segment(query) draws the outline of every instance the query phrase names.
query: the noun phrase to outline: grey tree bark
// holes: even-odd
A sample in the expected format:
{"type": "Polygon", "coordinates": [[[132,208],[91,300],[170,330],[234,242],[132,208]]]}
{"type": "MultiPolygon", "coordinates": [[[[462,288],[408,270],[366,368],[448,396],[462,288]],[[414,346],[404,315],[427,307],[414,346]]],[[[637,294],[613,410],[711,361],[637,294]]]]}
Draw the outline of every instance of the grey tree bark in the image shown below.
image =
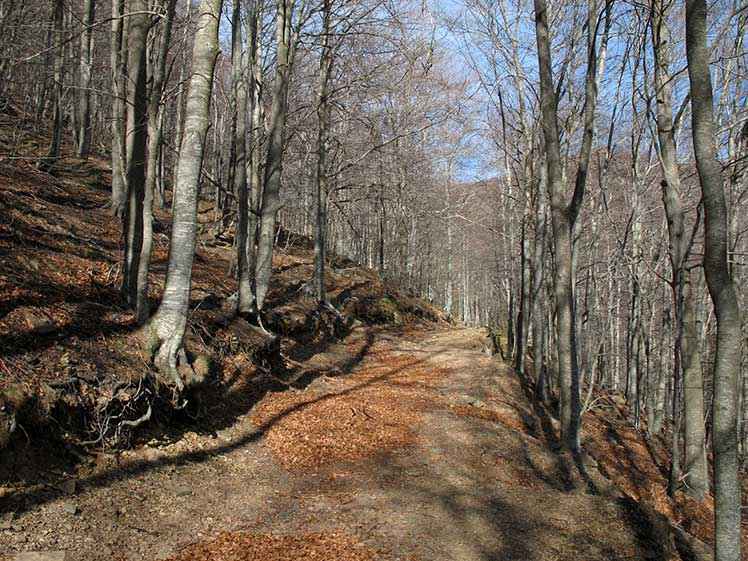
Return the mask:
{"type": "MultiPolygon", "coordinates": [[[[185,68],[189,65],[184,57],[179,67],[179,76],[178,80],[179,86],[179,91],[175,103],[176,107],[175,120],[175,145],[178,151],[181,144],[184,126],[184,93],[186,89],[184,86],[185,75],[185,68]]],[[[187,23],[184,26],[182,37],[182,42],[186,43],[191,21],[192,9],[192,0],[185,0],[186,6],[186,14],[185,19],[187,23]]],[[[173,188],[177,181],[178,171],[178,155],[177,160],[174,165],[172,171],[172,206],[173,204],[173,188]]]]}
{"type": "Polygon", "coordinates": [[[252,293],[244,296],[244,302],[251,301],[252,310],[256,312],[255,279],[257,248],[258,213],[261,202],[263,187],[263,176],[261,172],[261,151],[264,132],[264,107],[262,102],[263,76],[264,70],[262,56],[261,26],[263,10],[263,2],[259,0],[252,0],[250,15],[247,19],[248,67],[248,101],[250,116],[247,159],[248,201],[250,211],[248,215],[248,232],[247,237],[248,259],[247,267],[251,280],[250,287],[252,293]]]}
{"type": "Polygon", "coordinates": [[[179,371],[180,367],[190,368],[182,343],[189,309],[192,270],[197,234],[197,207],[199,184],[206,137],[210,119],[210,105],[215,65],[219,50],[218,41],[218,28],[223,0],[203,0],[199,8],[194,42],[192,71],[186,105],[184,131],[179,156],[177,182],[174,188],[174,210],[168,269],[163,297],[159,308],[147,326],[148,347],[160,371],[170,376],[179,391],[185,387],[179,371]]]}
{"type": "MultiPolygon", "coordinates": [[[[248,224],[250,209],[247,176],[247,148],[246,144],[247,128],[247,90],[249,75],[248,56],[243,46],[241,27],[241,0],[234,0],[232,20],[232,76],[235,106],[233,130],[234,154],[234,191],[237,201],[237,221],[236,240],[238,289],[237,312],[248,313],[252,311],[254,299],[251,286],[250,253],[253,249],[249,242],[249,229],[248,224]]],[[[248,48],[252,48],[253,37],[248,37],[248,48]]]]}
{"type": "MultiPolygon", "coordinates": [[[[670,45],[672,41],[667,24],[668,6],[661,0],[653,0],[651,25],[656,101],[656,119],[658,143],[658,153],[664,178],[662,182],[663,201],[667,217],[669,240],[669,250],[672,278],[670,282],[673,299],[674,323],[674,366],[683,370],[673,374],[683,379],[685,453],[683,465],[687,492],[699,500],[703,499],[708,489],[704,426],[703,391],[694,309],[695,303],[694,290],[689,289],[691,274],[686,267],[690,244],[690,239],[686,230],[686,214],[681,193],[681,183],[678,168],[675,131],[678,125],[674,121],[672,105],[672,77],[670,71],[670,45]]],[[[680,479],[680,473],[671,469],[671,478],[680,479]]]]}
{"type": "Polygon", "coordinates": [[[318,132],[317,139],[317,158],[315,174],[315,214],[314,281],[315,295],[320,306],[326,304],[325,274],[327,213],[328,182],[327,171],[327,155],[328,133],[330,116],[329,95],[329,83],[333,62],[333,50],[331,44],[331,22],[332,0],[323,0],[323,23],[321,33],[322,41],[319,68],[317,103],[318,132]]]}
{"type": "Polygon", "coordinates": [[[148,300],[148,277],[153,241],[153,205],[156,193],[163,131],[163,97],[166,74],[166,65],[176,4],[176,0],[168,0],[165,15],[162,22],[163,27],[157,49],[152,57],[151,74],[149,78],[150,88],[147,104],[147,117],[148,145],[144,196],[142,212],[142,244],[138,262],[136,296],[136,314],[138,322],[142,324],[146,321],[150,312],[148,300]]]}
{"type": "Polygon", "coordinates": [[[696,305],[696,297],[703,289],[695,273],[685,274],[683,281],[683,330],[681,347],[683,375],[684,454],[683,465],[687,493],[698,500],[703,500],[709,490],[709,483],[704,416],[704,396],[698,321],[699,314],[696,305]]]}
{"type": "Polygon", "coordinates": [[[272,88],[272,100],[267,151],[264,174],[264,187],[260,210],[260,221],[255,272],[256,292],[256,304],[258,312],[262,312],[269,286],[272,267],[273,246],[277,214],[281,207],[280,192],[285,140],[285,126],[287,114],[287,99],[293,57],[292,30],[293,0],[278,0],[277,5],[276,37],[277,49],[275,77],[272,88]]]}
{"type": "Polygon", "coordinates": [[[145,191],[146,153],[148,130],[146,75],[146,51],[150,22],[147,14],[148,6],[146,0],[129,0],[128,9],[133,13],[128,17],[127,48],[128,55],[127,66],[127,132],[126,151],[127,173],[127,204],[124,223],[125,248],[122,291],[128,305],[135,307],[139,317],[141,310],[137,309],[138,301],[138,274],[143,242],[143,214],[145,191]]]}
{"type": "Polygon", "coordinates": [[[53,20],[53,41],[57,42],[54,52],[53,75],[53,129],[49,148],[45,157],[40,162],[39,168],[49,172],[60,156],[63,128],[63,99],[64,43],[63,39],[64,25],[64,0],[55,0],[53,20]]]}
{"type": "Polygon", "coordinates": [[[685,13],[686,25],[686,46],[692,110],[692,137],[705,214],[705,243],[704,270],[717,321],[717,342],[714,360],[713,435],[714,464],[715,536],[714,544],[715,561],[739,561],[741,557],[741,492],[739,476],[737,424],[738,420],[738,383],[740,370],[741,334],[740,312],[733,281],[729,273],[727,249],[728,239],[728,225],[726,204],[720,164],[717,159],[713,110],[713,93],[709,66],[710,52],[707,43],[707,9],[705,0],[687,0],[685,13]]]}
{"type": "Polygon", "coordinates": [[[110,42],[110,62],[113,100],[112,105],[112,139],[111,154],[112,176],[112,199],[111,203],[112,213],[119,218],[124,218],[126,193],[124,140],[124,117],[125,113],[123,69],[122,56],[124,32],[122,17],[124,10],[124,0],[112,0],[112,24],[110,42]]]}
{"type": "MultiPolygon", "coordinates": [[[[597,8],[595,0],[590,0],[588,8],[588,50],[585,89],[583,135],[574,190],[571,200],[567,202],[566,198],[561,157],[557,110],[558,102],[552,74],[551,43],[548,22],[547,4],[545,0],[534,0],[536,38],[537,42],[540,83],[541,118],[546,154],[547,178],[550,200],[555,259],[554,292],[557,310],[556,323],[558,365],[560,389],[560,409],[562,441],[567,449],[574,452],[580,447],[580,387],[576,353],[573,282],[572,232],[579,213],[584,196],[594,133],[594,124],[597,95],[597,8]]],[[[611,0],[606,3],[606,12],[610,13],[611,0]]]]}
{"type": "Polygon", "coordinates": [[[542,401],[547,401],[547,391],[544,342],[545,338],[545,323],[541,308],[541,301],[545,272],[546,234],[546,221],[545,166],[541,164],[536,196],[535,225],[532,272],[533,270],[531,301],[532,308],[530,314],[532,322],[533,355],[533,367],[535,379],[535,388],[536,396],[542,401]]]}
{"type": "Polygon", "coordinates": [[[83,9],[83,24],[85,28],[81,36],[81,47],[79,73],[79,106],[78,127],[75,134],[77,153],[78,157],[85,158],[89,155],[91,135],[90,126],[91,122],[90,107],[90,92],[92,76],[93,25],[95,10],[95,0],[84,0],[83,9]]]}

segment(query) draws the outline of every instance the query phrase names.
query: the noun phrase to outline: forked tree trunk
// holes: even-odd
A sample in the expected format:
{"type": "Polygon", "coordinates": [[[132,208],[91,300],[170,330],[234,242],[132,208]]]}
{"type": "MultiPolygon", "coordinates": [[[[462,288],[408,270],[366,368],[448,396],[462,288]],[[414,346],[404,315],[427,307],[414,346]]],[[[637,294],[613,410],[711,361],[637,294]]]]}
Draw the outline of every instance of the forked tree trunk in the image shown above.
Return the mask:
{"type": "Polygon", "coordinates": [[[554,293],[557,310],[556,329],[560,395],[560,407],[562,440],[567,449],[576,450],[579,445],[579,382],[575,364],[573,342],[573,309],[571,279],[571,224],[564,191],[557,114],[557,101],[553,82],[547,7],[545,0],[534,0],[540,81],[541,117],[545,143],[548,188],[551,202],[551,212],[556,266],[554,280],[554,293]]]}
{"type": "Polygon", "coordinates": [[[170,376],[179,390],[183,389],[184,383],[178,370],[180,366],[189,367],[183,347],[183,338],[186,328],[191,284],[192,268],[196,243],[198,188],[207,132],[210,120],[210,105],[215,64],[218,53],[218,27],[223,0],[203,0],[200,5],[194,42],[192,72],[186,106],[184,132],[180,149],[177,180],[174,190],[174,210],[168,269],[162,302],[147,327],[149,339],[148,346],[151,353],[155,353],[155,363],[161,372],[170,376]]]}
{"type": "MultiPolygon", "coordinates": [[[[663,201],[667,217],[672,278],[671,282],[674,314],[673,332],[675,359],[673,364],[683,370],[673,374],[683,380],[685,457],[683,465],[687,492],[699,500],[703,499],[708,487],[708,477],[705,457],[703,395],[703,382],[701,378],[700,355],[695,335],[694,290],[686,288],[690,274],[686,269],[690,243],[686,230],[686,215],[681,193],[681,185],[678,167],[676,142],[672,106],[672,80],[670,74],[670,49],[671,39],[667,25],[667,5],[661,0],[654,0],[652,7],[652,46],[654,58],[654,73],[656,93],[656,117],[659,156],[664,178],[662,183],[663,201]]],[[[671,468],[671,478],[680,479],[680,473],[671,468]]]]}
{"type": "MultiPolygon", "coordinates": [[[[576,352],[573,281],[574,277],[572,235],[584,196],[592,147],[598,86],[597,23],[597,0],[589,0],[587,22],[588,37],[583,118],[583,133],[575,184],[571,200],[567,202],[560,149],[557,108],[558,102],[552,74],[551,45],[546,0],[534,0],[536,38],[537,42],[540,84],[541,119],[546,152],[547,179],[551,206],[551,213],[555,255],[554,291],[557,311],[556,322],[557,347],[560,393],[560,409],[562,441],[565,447],[572,452],[578,451],[580,444],[580,383],[576,352]]],[[[612,0],[606,0],[604,41],[607,41],[610,19],[612,0]]],[[[606,52],[603,44],[601,56],[606,52]]]]}
{"type": "Polygon", "coordinates": [[[728,239],[728,222],[721,167],[716,157],[715,128],[713,113],[713,96],[709,65],[711,53],[707,45],[707,9],[705,0],[686,0],[686,46],[691,97],[693,146],[702,194],[705,216],[705,245],[704,270],[717,321],[717,341],[714,361],[713,433],[715,514],[715,561],[741,561],[741,491],[738,473],[738,383],[740,370],[741,332],[740,314],[734,284],[729,272],[727,249],[728,239]]]}

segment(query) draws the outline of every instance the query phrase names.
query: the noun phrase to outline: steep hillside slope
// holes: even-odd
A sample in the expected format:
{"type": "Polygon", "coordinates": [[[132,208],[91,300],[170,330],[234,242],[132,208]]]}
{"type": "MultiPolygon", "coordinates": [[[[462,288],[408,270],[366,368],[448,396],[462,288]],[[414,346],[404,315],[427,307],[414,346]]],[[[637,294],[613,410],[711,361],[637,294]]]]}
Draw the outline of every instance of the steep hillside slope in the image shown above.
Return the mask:
{"type": "MultiPolygon", "coordinates": [[[[141,349],[133,314],[123,306],[119,291],[122,247],[120,224],[108,211],[110,172],[106,162],[96,157],[84,162],[67,156],[59,161],[50,174],[37,171],[34,160],[6,155],[22,145],[24,154],[44,152],[45,141],[20,116],[0,115],[0,449],[9,442],[14,451],[25,450],[27,440],[37,444],[51,435],[61,438],[72,452],[79,444],[100,449],[127,446],[135,433],[134,428],[159,431],[173,422],[195,422],[215,415],[209,410],[242,386],[241,392],[256,399],[269,388],[307,383],[320,371],[312,358],[359,323],[397,327],[446,321],[441,313],[423,301],[405,296],[385,284],[376,273],[339,258],[331,263],[328,285],[330,299],[343,319],[319,311],[303,289],[313,272],[309,240],[280,231],[265,326],[280,336],[280,347],[268,350],[263,339],[243,320],[230,317],[230,297],[235,289],[230,235],[212,235],[213,216],[208,203],[200,207],[201,236],[195,262],[188,343],[188,352],[208,358],[198,363],[203,381],[182,412],[167,388],[159,387],[141,349]]],[[[157,213],[149,295],[154,309],[162,289],[168,256],[170,218],[166,210],[157,213]]],[[[13,473],[13,466],[0,466],[0,475],[13,473]]]]}

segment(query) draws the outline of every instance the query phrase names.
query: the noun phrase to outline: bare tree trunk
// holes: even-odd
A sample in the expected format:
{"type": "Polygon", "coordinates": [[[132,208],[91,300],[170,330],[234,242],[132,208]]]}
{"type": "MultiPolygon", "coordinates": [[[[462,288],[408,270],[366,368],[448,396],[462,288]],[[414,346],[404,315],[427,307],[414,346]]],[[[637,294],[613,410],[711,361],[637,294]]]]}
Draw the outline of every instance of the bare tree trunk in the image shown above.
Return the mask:
{"type": "MultiPolygon", "coordinates": [[[[695,335],[694,290],[686,290],[689,274],[685,267],[690,245],[685,226],[686,218],[681,193],[681,185],[676,154],[675,130],[677,126],[673,119],[672,102],[672,80],[670,74],[670,45],[672,41],[667,25],[667,14],[668,8],[662,0],[653,0],[652,11],[652,41],[656,95],[656,115],[658,142],[658,153],[664,177],[662,184],[664,206],[666,211],[669,237],[669,249],[672,275],[671,286],[674,316],[673,332],[675,357],[674,366],[683,370],[673,374],[683,380],[685,447],[684,466],[687,492],[701,501],[708,489],[708,477],[705,459],[703,393],[703,383],[701,379],[700,356],[695,335]]],[[[680,474],[671,469],[671,477],[679,480],[680,474]]]]}
{"type": "Polygon", "coordinates": [[[263,69],[261,33],[260,35],[262,12],[260,0],[253,0],[251,13],[247,19],[247,32],[249,77],[248,75],[250,119],[248,166],[248,202],[249,206],[247,243],[248,251],[248,269],[250,276],[250,285],[251,293],[243,297],[245,302],[251,302],[251,309],[256,312],[255,277],[257,256],[256,251],[258,223],[258,216],[263,190],[261,168],[261,152],[264,122],[264,110],[262,101],[263,69]]]}
{"type": "Polygon", "coordinates": [[[122,58],[124,27],[122,17],[124,10],[124,0],[112,0],[112,24],[110,48],[110,61],[113,99],[112,106],[112,142],[111,151],[112,173],[112,213],[119,218],[124,218],[126,193],[124,142],[124,116],[125,112],[122,58]]]}
{"type": "Polygon", "coordinates": [[[63,127],[63,96],[64,44],[63,40],[64,24],[64,0],[55,0],[53,23],[54,31],[53,40],[57,45],[54,50],[53,79],[53,105],[54,109],[52,137],[46,157],[40,161],[40,169],[49,172],[60,156],[63,127]]]}
{"type": "Polygon", "coordinates": [[[147,109],[148,129],[148,146],[144,197],[142,213],[143,234],[141,250],[138,262],[136,298],[136,315],[139,323],[144,323],[150,313],[148,299],[148,276],[153,240],[153,204],[156,193],[163,132],[163,92],[166,75],[166,65],[176,4],[176,0],[168,0],[159,47],[153,61],[153,71],[149,81],[151,86],[147,109]]]}
{"type": "Polygon", "coordinates": [[[326,303],[325,276],[327,214],[328,181],[327,174],[327,152],[329,121],[329,105],[328,98],[329,82],[333,61],[333,53],[330,41],[332,0],[323,0],[322,50],[319,63],[319,75],[317,105],[318,128],[317,149],[317,162],[315,176],[315,238],[314,279],[315,295],[320,306],[326,303]]]}
{"type": "Polygon", "coordinates": [[[527,351],[527,340],[530,311],[530,258],[529,251],[530,246],[528,232],[528,222],[531,212],[529,192],[526,196],[526,205],[525,218],[522,222],[520,241],[520,284],[518,292],[520,297],[515,338],[514,367],[520,376],[525,376],[525,358],[527,351]]]}
{"type": "Polygon", "coordinates": [[[281,207],[280,194],[287,109],[287,101],[293,53],[292,38],[292,22],[293,0],[278,0],[277,5],[278,10],[276,28],[277,50],[276,72],[273,87],[268,146],[264,173],[264,188],[260,213],[261,217],[258,242],[256,269],[256,303],[258,312],[262,311],[269,286],[272,269],[273,244],[277,215],[281,207]]]}
{"type": "Polygon", "coordinates": [[[561,429],[564,446],[571,451],[579,450],[580,409],[579,378],[576,355],[573,294],[572,245],[571,236],[583,199],[594,132],[594,119],[597,94],[596,13],[595,0],[590,1],[588,16],[588,51],[585,90],[583,139],[574,191],[571,201],[567,203],[565,193],[560,148],[557,111],[557,99],[553,81],[547,6],[545,0],[534,0],[540,81],[541,117],[545,142],[548,188],[551,201],[551,212],[556,266],[554,280],[554,288],[557,310],[556,328],[559,369],[561,429]]]}
{"type": "MultiPolygon", "coordinates": [[[[176,107],[175,122],[175,144],[177,151],[181,146],[182,138],[184,127],[184,93],[186,89],[184,82],[184,77],[185,69],[188,65],[188,62],[184,56],[179,67],[179,76],[178,80],[179,86],[179,91],[175,103],[176,107]]],[[[186,0],[186,14],[184,27],[182,41],[186,42],[190,26],[192,9],[192,0],[186,0]]],[[[178,160],[174,165],[172,171],[172,207],[174,200],[174,186],[176,185],[178,173],[178,160]]]]}
{"type": "Polygon", "coordinates": [[[703,288],[693,279],[694,273],[686,273],[683,277],[684,304],[683,309],[683,332],[681,346],[683,376],[684,422],[684,456],[683,467],[685,474],[686,492],[698,500],[703,500],[709,490],[705,437],[703,381],[699,348],[699,334],[695,304],[695,297],[703,288]]]}
{"type": "Polygon", "coordinates": [[[545,167],[541,165],[541,179],[538,185],[536,196],[537,200],[533,257],[532,304],[533,308],[531,315],[532,321],[533,350],[534,354],[533,363],[535,382],[535,390],[537,398],[546,402],[548,398],[547,390],[545,356],[545,318],[541,306],[541,299],[543,291],[545,273],[546,233],[545,167]]]}
{"type": "Polygon", "coordinates": [[[709,67],[710,53],[707,44],[707,9],[705,0],[686,0],[686,46],[692,110],[692,136],[705,213],[705,245],[704,270],[717,321],[717,345],[714,360],[713,440],[714,456],[715,532],[715,561],[741,561],[741,491],[738,473],[738,384],[740,367],[741,337],[740,313],[733,281],[729,274],[727,249],[728,235],[727,213],[720,164],[716,157],[715,129],[713,113],[713,94],[709,67]]]}
{"type": "Polygon", "coordinates": [[[215,65],[219,50],[218,43],[218,27],[223,0],[203,0],[199,9],[197,28],[194,40],[192,72],[187,100],[184,133],[180,150],[177,181],[174,194],[174,210],[168,269],[162,302],[147,328],[149,332],[148,347],[152,354],[157,353],[155,361],[160,371],[171,376],[179,391],[185,386],[178,370],[180,366],[189,367],[183,343],[188,314],[192,272],[197,232],[197,209],[199,182],[206,137],[210,119],[210,103],[215,65]]]}
{"type": "Polygon", "coordinates": [[[87,158],[90,148],[91,133],[90,128],[90,97],[92,62],[93,33],[92,26],[94,20],[95,6],[95,0],[84,0],[83,9],[83,24],[85,28],[81,36],[81,45],[79,74],[80,78],[78,127],[75,133],[77,153],[78,157],[87,158]]]}
{"type": "MultiPolygon", "coordinates": [[[[235,163],[234,176],[234,190],[237,201],[237,226],[236,233],[237,269],[238,288],[237,313],[248,313],[252,311],[253,299],[251,281],[252,275],[249,268],[251,251],[248,226],[250,207],[247,177],[247,149],[246,142],[248,67],[248,53],[244,50],[241,29],[240,0],[234,0],[232,23],[232,77],[235,102],[234,125],[234,159],[235,163]]],[[[252,48],[253,37],[248,37],[248,48],[252,48]]]]}
{"type": "Polygon", "coordinates": [[[124,222],[125,249],[122,292],[128,304],[133,307],[137,307],[139,265],[143,243],[143,214],[145,191],[145,174],[148,127],[146,79],[146,50],[149,27],[148,7],[146,0],[130,0],[128,7],[133,13],[128,19],[127,103],[128,101],[126,154],[127,166],[127,205],[124,222]]]}

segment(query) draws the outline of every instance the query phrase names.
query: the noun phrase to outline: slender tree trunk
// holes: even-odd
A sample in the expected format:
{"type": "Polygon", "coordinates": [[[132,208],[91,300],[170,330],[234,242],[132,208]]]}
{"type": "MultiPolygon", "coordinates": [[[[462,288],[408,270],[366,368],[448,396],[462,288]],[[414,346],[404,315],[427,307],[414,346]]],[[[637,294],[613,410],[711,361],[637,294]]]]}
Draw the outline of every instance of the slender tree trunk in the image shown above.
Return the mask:
{"type": "MultiPolygon", "coordinates": [[[[558,101],[553,82],[550,38],[546,0],[534,0],[536,38],[537,42],[540,83],[541,118],[546,154],[547,180],[550,199],[555,258],[554,291],[557,311],[556,322],[557,347],[560,390],[560,409],[562,441],[565,447],[572,452],[578,451],[580,444],[580,384],[576,353],[573,255],[572,234],[584,197],[594,134],[594,125],[598,86],[597,23],[597,0],[589,0],[587,23],[588,36],[585,87],[585,98],[583,110],[583,136],[573,194],[570,202],[566,201],[563,167],[561,159],[557,109],[558,101]]],[[[607,41],[612,1],[607,0],[604,41],[607,41]]],[[[601,54],[605,53],[604,42],[601,54]]]]}
{"type": "Polygon", "coordinates": [[[684,458],[683,467],[686,479],[686,492],[698,500],[703,500],[709,490],[705,437],[703,381],[699,348],[700,343],[694,295],[699,293],[699,283],[695,282],[692,273],[685,273],[683,277],[684,304],[683,311],[683,332],[681,346],[683,376],[684,420],[684,458]]]}
{"type": "Polygon", "coordinates": [[[452,161],[448,165],[447,179],[444,183],[444,189],[446,209],[446,214],[445,223],[447,237],[446,274],[446,282],[445,291],[444,308],[451,319],[453,312],[453,276],[454,266],[453,262],[454,258],[454,235],[452,221],[452,204],[451,197],[452,175],[452,161]]]}
{"type": "Polygon", "coordinates": [[[565,200],[557,116],[557,100],[553,83],[547,7],[545,0],[534,0],[540,81],[541,117],[545,142],[548,188],[551,201],[551,210],[555,257],[554,293],[557,307],[556,331],[559,368],[561,429],[563,442],[568,450],[577,450],[579,446],[579,380],[574,357],[572,274],[571,232],[573,223],[565,200]]]}
{"type": "Polygon", "coordinates": [[[63,128],[63,85],[64,59],[64,44],[63,40],[64,24],[64,0],[55,0],[53,22],[54,31],[53,40],[57,45],[54,50],[53,79],[53,105],[54,109],[53,118],[53,127],[50,145],[46,157],[40,161],[40,169],[49,172],[59,158],[61,149],[63,128]]]}
{"type": "Polygon", "coordinates": [[[250,211],[248,215],[248,232],[247,236],[248,254],[248,270],[250,274],[250,282],[251,294],[244,296],[244,302],[251,302],[252,309],[256,311],[255,278],[257,255],[256,251],[258,227],[258,214],[261,203],[263,189],[261,167],[261,151],[263,134],[264,112],[262,100],[263,73],[262,46],[260,30],[262,15],[260,0],[253,0],[251,12],[247,20],[247,32],[249,77],[249,96],[250,120],[248,163],[248,187],[250,211]]]}
{"type": "Polygon", "coordinates": [[[146,50],[149,27],[148,6],[146,0],[129,0],[128,9],[135,13],[127,18],[128,24],[127,99],[128,103],[126,156],[127,164],[127,207],[125,217],[125,249],[122,291],[129,306],[136,307],[138,295],[138,277],[139,265],[143,243],[143,214],[145,191],[146,152],[148,129],[146,78],[146,50]]]}
{"type": "Polygon", "coordinates": [[[544,359],[544,318],[541,313],[541,298],[545,272],[545,250],[546,240],[545,236],[546,226],[545,179],[545,166],[541,165],[540,178],[537,188],[534,236],[532,290],[532,310],[530,316],[532,320],[533,358],[533,367],[535,379],[536,396],[542,401],[546,401],[548,396],[546,391],[544,359]]]}
{"type": "Polygon", "coordinates": [[[327,150],[329,122],[329,107],[328,96],[329,82],[333,61],[333,53],[330,41],[330,33],[332,0],[323,0],[322,50],[319,63],[319,76],[317,106],[318,127],[317,150],[317,161],[315,177],[315,242],[314,279],[315,295],[320,306],[326,303],[325,274],[327,213],[328,182],[327,175],[327,150]]]}
{"type": "Polygon", "coordinates": [[[76,131],[76,145],[78,158],[87,158],[90,148],[90,98],[92,59],[93,35],[92,24],[94,20],[95,6],[95,0],[84,0],[83,7],[83,24],[85,28],[81,36],[81,46],[79,76],[79,108],[78,127],[76,131]]]}
{"type": "Polygon", "coordinates": [[[110,61],[113,99],[112,104],[112,135],[111,154],[112,176],[112,199],[111,203],[112,213],[119,218],[123,218],[125,211],[126,188],[124,144],[124,117],[125,113],[122,57],[124,33],[124,26],[122,16],[124,9],[124,0],[112,0],[112,23],[110,49],[110,61]]]}
{"type": "MultiPolygon", "coordinates": [[[[186,88],[184,83],[185,79],[184,75],[188,62],[183,55],[179,69],[179,76],[178,80],[179,86],[179,91],[175,103],[176,107],[175,122],[175,144],[177,152],[181,146],[184,124],[184,93],[186,88]]],[[[185,0],[186,6],[186,21],[183,32],[182,41],[186,43],[190,26],[192,9],[192,0],[185,0]]],[[[172,187],[172,207],[174,202],[174,188],[177,182],[178,170],[178,155],[177,161],[173,164],[171,185],[172,187]]]]}
{"type": "Polygon", "coordinates": [[[521,228],[520,251],[520,267],[519,308],[517,314],[517,325],[515,339],[514,367],[520,376],[524,376],[525,372],[525,359],[527,352],[527,340],[530,311],[530,297],[531,291],[530,284],[531,280],[530,275],[530,258],[529,251],[530,245],[527,230],[527,222],[531,213],[531,208],[529,202],[530,197],[528,193],[525,215],[521,228]]]}
{"type": "MultiPolygon", "coordinates": [[[[377,214],[378,218],[378,270],[381,277],[385,278],[385,243],[387,224],[387,209],[384,197],[384,186],[380,184],[378,195],[378,210],[377,214]]],[[[380,178],[384,178],[382,160],[380,155],[380,178]]]]}
{"type": "MultiPolygon", "coordinates": [[[[234,177],[234,190],[237,201],[237,233],[236,240],[238,289],[237,310],[240,314],[252,312],[253,298],[251,282],[252,275],[249,268],[251,251],[248,225],[250,208],[247,177],[246,123],[247,119],[248,53],[244,50],[241,29],[240,0],[235,0],[232,19],[232,79],[236,104],[234,116],[234,156],[235,162],[234,177]]],[[[252,37],[248,37],[248,48],[251,48],[252,37]]]]}
{"type": "Polygon", "coordinates": [[[717,321],[717,346],[714,359],[713,435],[715,507],[715,561],[741,561],[741,492],[738,474],[738,384],[740,368],[741,338],[740,313],[733,281],[729,274],[727,249],[728,227],[726,205],[720,165],[716,157],[715,128],[713,113],[713,94],[709,67],[710,53],[707,43],[707,9],[705,0],[686,0],[686,46],[691,97],[693,142],[705,213],[705,247],[704,270],[717,321]]]}
{"type": "MultiPolygon", "coordinates": [[[[690,241],[686,233],[686,216],[681,194],[681,185],[678,167],[672,107],[672,80],[670,74],[670,45],[672,41],[667,25],[667,5],[661,0],[653,0],[652,11],[652,41],[656,95],[656,115],[659,156],[664,178],[662,182],[663,201],[667,217],[670,259],[672,272],[672,285],[674,320],[674,352],[680,355],[674,360],[674,364],[682,369],[682,373],[674,373],[683,380],[685,447],[684,466],[687,492],[699,500],[703,499],[708,487],[704,437],[703,383],[701,379],[700,356],[695,338],[695,316],[693,308],[695,303],[692,290],[686,290],[689,275],[685,267],[689,251],[690,241]]],[[[680,474],[671,470],[673,478],[680,479],[680,474]]]]}
{"type": "Polygon", "coordinates": [[[278,9],[276,29],[277,49],[276,73],[273,85],[268,145],[265,167],[264,188],[260,213],[261,217],[258,242],[256,269],[256,303],[258,312],[262,311],[268,290],[272,267],[273,245],[277,215],[281,207],[280,193],[285,137],[285,126],[287,114],[287,100],[293,54],[292,35],[292,22],[293,0],[277,0],[278,9]]]}
{"type": "Polygon", "coordinates": [[[163,132],[163,107],[162,100],[166,71],[166,65],[176,4],[176,0],[168,0],[159,47],[154,59],[152,75],[149,80],[151,86],[147,107],[148,131],[148,146],[144,197],[142,213],[143,234],[142,245],[138,263],[136,305],[136,315],[139,323],[144,323],[149,315],[148,292],[148,276],[153,240],[153,204],[156,193],[163,132]]]}
{"type": "Polygon", "coordinates": [[[155,362],[160,371],[170,376],[179,390],[183,389],[184,383],[177,368],[189,366],[182,342],[188,317],[192,270],[197,234],[197,207],[199,183],[207,132],[210,121],[210,105],[215,65],[219,50],[218,41],[218,28],[223,0],[203,0],[200,6],[194,42],[192,72],[186,106],[184,132],[179,155],[178,174],[174,194],[174,210],[168,269],[162,302],[148,326],[149,336],[148,347],[155,355],[155,362]]]}

